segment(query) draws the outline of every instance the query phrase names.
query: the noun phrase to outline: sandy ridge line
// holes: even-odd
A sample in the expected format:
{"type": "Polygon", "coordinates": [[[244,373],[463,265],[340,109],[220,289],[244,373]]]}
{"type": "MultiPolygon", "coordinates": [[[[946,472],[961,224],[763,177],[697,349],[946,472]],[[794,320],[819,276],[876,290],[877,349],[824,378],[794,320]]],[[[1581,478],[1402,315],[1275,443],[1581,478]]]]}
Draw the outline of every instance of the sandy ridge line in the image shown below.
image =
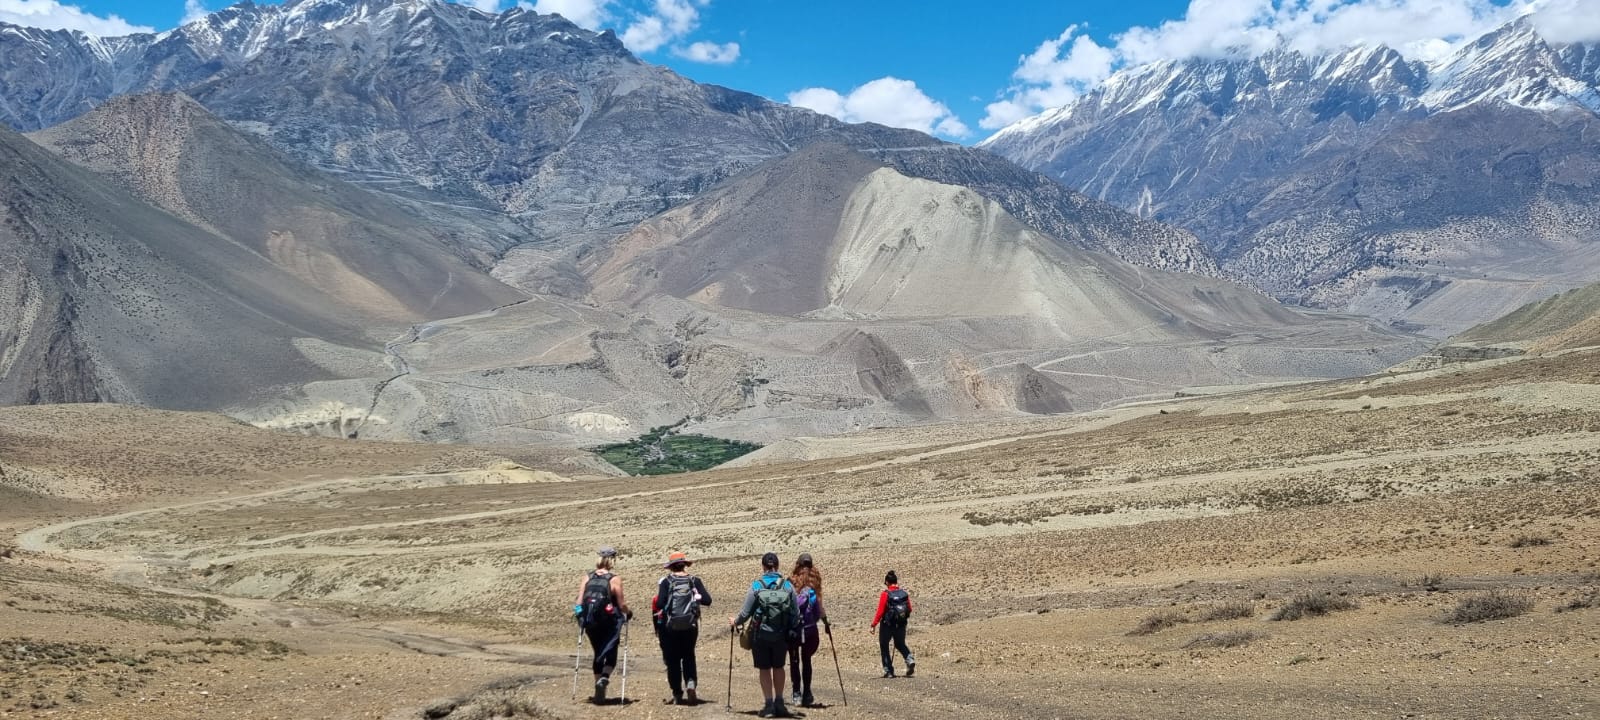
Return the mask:
{"type": "MultiPolygon", "coordinates": [[[[1226,470],[1178,476],[1135,484],[1099,485],[1044,492],[946,500],[911,505],[789,517],[695,525],[694,531],[705,532],[771,527],[791,522],[813,523],[822,520],[872,519],[1079,497],[1115,496],[1151,490],[1214,483],[1240,483],[1315,472],[1358,468],[1380,463],[1497,454],[1536,445],[1547,452],[1591,449],[1596,441],[1590,433],[1572,433],[1559,436],[1544,436],[1513,443],[1494,442],[1419,451],[1405,450],[1373,455],[1338,454],[1283,467],[1249,470],[1226,470]]],[[[591,535],[542,535],[536,544],[526,539],[431,545],[427,546],[271,548],[218,557],[208,561],[215,565],[268,557],[296,555],[354,557],[514,548],[543,544],[562,544],[590,539],[591,535]]],[[[630,534],[649,536],[682,534],[682,528],[635,529],[630,534]]],[[[453,521],[459,518],[433,518],[379,526],[390,527],[453,521]]],[[[373,528],[365,526],[321,530],[321,535],[373,528]]],[[[751,482],[675,488],[674,492],[751,482]]],[[[573,501],[561,505],[585,504],[596,501],[573,501]]],[[[1135,518],[1121,526],[1146,522],[1135,518]]],[[[1250,512],[1242,509],[1225,514],[1250,512]]],[[[258,545],[266,541],[256,541],[248,545],[258,545]]]]}

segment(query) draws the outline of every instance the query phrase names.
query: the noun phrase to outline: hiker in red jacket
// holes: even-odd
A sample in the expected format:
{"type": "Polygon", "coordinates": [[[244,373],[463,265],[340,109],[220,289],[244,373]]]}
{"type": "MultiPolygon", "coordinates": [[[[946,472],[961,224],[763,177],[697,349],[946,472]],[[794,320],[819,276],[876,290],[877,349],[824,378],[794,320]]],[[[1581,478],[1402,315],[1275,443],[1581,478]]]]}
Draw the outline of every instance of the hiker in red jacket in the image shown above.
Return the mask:
{"type": "Polygon", "coordinates": [[[905,640],[908,622],[912,609],[909,594],[898,586],[898,578],[895,570],[888,570],[885,579],[886,589],[881,593],[877,611],[872,623],[872,629],[875,633],[879,625],[883,625],[883,632],[879,634],[880,655],[884,670],[883,678],[894,678],[895,672],[890,647],[891,639],[895,648],[903,657],[906,665],[906,678],[914,677],[915,659],[905,640]]]}

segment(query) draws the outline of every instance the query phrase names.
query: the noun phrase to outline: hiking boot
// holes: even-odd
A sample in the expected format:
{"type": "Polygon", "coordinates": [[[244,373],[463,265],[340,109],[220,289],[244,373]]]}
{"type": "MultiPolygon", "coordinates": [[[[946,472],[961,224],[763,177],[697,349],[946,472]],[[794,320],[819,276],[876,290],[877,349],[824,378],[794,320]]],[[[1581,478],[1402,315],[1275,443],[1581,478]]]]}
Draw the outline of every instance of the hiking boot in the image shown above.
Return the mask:
{"type": "Polygon", "coordinates": [[[886,679],[894,678],[896,677],[894,669],[892,668],[885,668],[884,672],[882,677],[886,679]]]}
{"type": "Polygon", "coordinates": [[[594,688],[594,692],[592,700],[594,704],[604,704],[606,701],[606,693],[609,682],[609,678],[605,677],[601,677],[595,683],[594,688]]]}
{"type": "Polygon", "coordinates": [[[758,717],[763,718],[771,718],[775,717],[774,710],[773,711],[774,703],[769,699],[758,714],[758,717]]]}
{"type": "Polygon", "coordinates": [[[801,700],[799,704],[803,707],[812,707],[815,703],[815,699],[812,693],[807,691],[802,694],[801,700]]]}
{"type": "Polygon", "coordinates": [[[669,704],[676,705],[683,705],[687,704],[684,699],[684,695],[680,692],[681,693],[674,693],[674,694],[669,704]]]}
{"type": "Polygon", "coordinates": [[[791,703],[797,705],[802,705],[802,693],[798,690],[791,693],[791,703]]]}
{"type": "Polygon", "coordinates": [[[914,676],[916,664],[913,662],[907,664],[907,667],[905,675],[906,678],[911,678],[914,676]]]}
{"type": "Polygon", "coordinates": [[[781,699],[774,701],[772,708],[772,713],[771,717],[780,718],[790,718],[794,717],[789,711],[783,703],[781,699]]]}
{"type": "Polygon", "coordinates": [[[687,704],[693,705],[698,703],[698,699],[695,682],[691,681],[686,683],[686,688],[687,704]]]}

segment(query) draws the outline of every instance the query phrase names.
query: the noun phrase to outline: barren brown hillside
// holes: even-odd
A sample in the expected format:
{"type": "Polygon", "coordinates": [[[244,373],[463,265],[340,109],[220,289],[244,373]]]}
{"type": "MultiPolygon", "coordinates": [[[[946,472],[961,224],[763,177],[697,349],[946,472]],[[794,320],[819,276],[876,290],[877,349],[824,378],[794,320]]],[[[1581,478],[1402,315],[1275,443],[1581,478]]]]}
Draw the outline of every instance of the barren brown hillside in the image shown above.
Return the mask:
{"type": "MultiPolygon", "coordinates": [[[[1600,705],[1600,380],[1593,351],[1560,356],[1159,403],[1019,424],[881,431],[860,437],[861,453],[843,452],[844,438],[824,442],[834,457],[668,477],[495,482],[469,471],[396,475],[394,464],[360,472],[365,445],[325,441],[350,451],[342,468],[232,498],[196,485],[190,501],[162,500],[116,516],[130,498],[74,509],[76,519],[21,534],[13,558],[0,561],[1,658],[0,712],[78,717],[470,718],[474,717],[723,718],[729,645],[714,625],[734,608],[762,550],[813,553],[824,571],[849,707],[844,706],[825,646],[809,717],[1018,717],[1595,717],[1600,705]],[[632,628],[628,705],[599,708],[570,700],[571,589],[599,543],[616,544],[629,588],[642,595],[669,549],[687,549],[717,600],[699,645],[704,706],[671,707],[647,624],[632,628]],[[911,643],[921,661],[915,679],[878,680],[875,640],[864,631],[884,569],[896,568],[917,600],[911,643]],[[1292,620],[1269,619],[1287,610],[1346,605],[1349,609],[1292,620]],[[1467,623],[1483,605],[1508,617],[1467,623]]],[[[750,714],[761,704],[746,656],[735,657],[733,710],[750,714]]]]}

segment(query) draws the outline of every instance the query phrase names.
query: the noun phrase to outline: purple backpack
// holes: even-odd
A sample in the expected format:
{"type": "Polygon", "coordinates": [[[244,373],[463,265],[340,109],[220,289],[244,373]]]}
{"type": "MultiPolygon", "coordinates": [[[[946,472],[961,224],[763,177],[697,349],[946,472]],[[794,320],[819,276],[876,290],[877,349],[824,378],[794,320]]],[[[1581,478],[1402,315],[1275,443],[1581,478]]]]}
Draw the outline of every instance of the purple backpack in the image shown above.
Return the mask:
{"type": "Polygon", "coordinates": [[[814,589],[808,587],[801,590],[798,594],[798,606],[802,627],[806,629],[812,629],[816,627],[819,621],[821,613],[821,607],[814,589]]]}

